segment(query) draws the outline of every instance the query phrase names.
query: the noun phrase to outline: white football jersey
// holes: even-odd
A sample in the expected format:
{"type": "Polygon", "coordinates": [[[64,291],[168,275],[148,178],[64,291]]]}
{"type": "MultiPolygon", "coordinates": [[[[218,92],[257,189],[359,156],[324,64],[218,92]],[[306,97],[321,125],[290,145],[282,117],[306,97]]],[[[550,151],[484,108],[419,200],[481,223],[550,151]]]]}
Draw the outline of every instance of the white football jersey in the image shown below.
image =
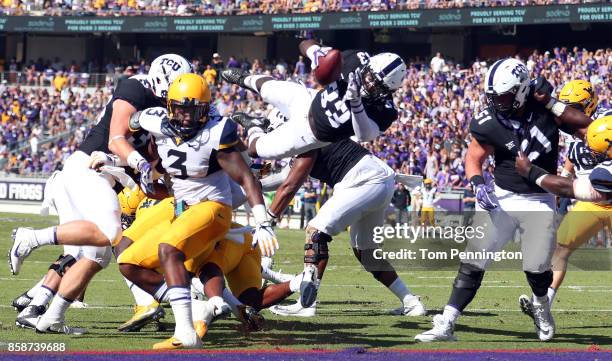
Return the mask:
{"type": "Polygon", "coordinates": [[[213,115],[193,138],[187,141],[175,136],[168,126],[168,111],[162,107],[145,109],[138,116],[138,124],[154,137],[161,163],[166,172],[172,179],[172,189],[177,200],[185,201],[189,206],[207,200],[217,201],[232,206],[232,199],[229,176],[222,169],[219,165],[216,158],[217,151],[234,146],[238,141],[238,137],[236,124],[227,118],[213,115]]]}
{"type": "Polygon", "coordinates": [[[423,187],[421,191],[422,193],[423,201],[422,206],[425,207],[434,207],[434,203],[435,195],[437,191],[437,187],[433,187],[429,190],[423,187]]]}

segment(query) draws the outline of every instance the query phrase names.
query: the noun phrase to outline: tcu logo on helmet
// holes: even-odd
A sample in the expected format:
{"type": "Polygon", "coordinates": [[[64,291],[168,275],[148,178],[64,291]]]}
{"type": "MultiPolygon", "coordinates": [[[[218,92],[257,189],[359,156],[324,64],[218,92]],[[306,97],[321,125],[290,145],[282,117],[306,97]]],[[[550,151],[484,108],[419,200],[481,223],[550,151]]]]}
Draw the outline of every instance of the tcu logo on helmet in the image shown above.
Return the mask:
{"type": "Polygon", "coordinates": [[[166,65],[170,66],[173,71],[177,71],[180,70],[181,66],[181,65],[172,59],[168,58],[162,58],[160,64],[162,65],[166,65]]]}
{"type": "Polygon", "coordinates": [[[520,79],[525,76],[527,76],[528,71],[527,70],[526,66],[523,64],[518,64],[512,69],[511,73],[516,77],[520,79]]]}

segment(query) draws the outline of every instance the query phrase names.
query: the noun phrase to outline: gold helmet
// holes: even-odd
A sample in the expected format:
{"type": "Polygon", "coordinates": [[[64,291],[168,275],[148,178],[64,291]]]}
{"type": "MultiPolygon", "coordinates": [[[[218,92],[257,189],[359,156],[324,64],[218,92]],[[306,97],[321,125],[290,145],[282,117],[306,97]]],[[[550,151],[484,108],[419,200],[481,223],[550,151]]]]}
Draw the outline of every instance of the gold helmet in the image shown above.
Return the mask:
{"type": "Polygon", "coordinates": [[[169,114],[169,124],[176,134],[185,140],[193,137],[207,120],[210,107],[211,97],[211,93],[206,81],[202,76],[194,73],[187,73],[181,75],[174,80],[168,89],[167,98],[167,107],[169,114]]]}
{"type": "Polygon", "coordinates": [[[427,178],[425,178],[423,182],[426,185],[430,185],[434,182],[431,179],[427,178]]]}
{"type": "Polygon", "coordinates": [[[122,214],[127,216],[131,216],[135,214],[138,207],[141,202],[146,196],[142,190],[138,187],[133,190],[127,187],[125,187],[118,195],[119,203],[121,208],[122,214]]]}
{"type": "Polygon", "coordinates": [[[586,140],[589,148],[596,156],[599,161],[602,161],[608,159],[612,159],[612,115],[602,117],[595,120],[590,124],[587,130],[586,140]]]}
{"type": "Polygon", "coordinates": [[[559,100],[567,104],[584,112],[589,117],[593,114],[598,104],[598,99],[590,82],[583,80],[573,80],[566,83],[559,92],[559,100]]]}

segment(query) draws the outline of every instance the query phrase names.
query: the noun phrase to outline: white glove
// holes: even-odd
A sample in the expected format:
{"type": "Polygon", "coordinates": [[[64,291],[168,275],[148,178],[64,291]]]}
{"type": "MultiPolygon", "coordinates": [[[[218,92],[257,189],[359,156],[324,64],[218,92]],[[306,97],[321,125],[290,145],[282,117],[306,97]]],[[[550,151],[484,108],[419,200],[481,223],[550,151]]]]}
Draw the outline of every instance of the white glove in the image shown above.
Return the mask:
{"type": "Polygon", "coordinates": [[[120,167],[114,167],[107,165],[105,165],[99,168],[101,173],[105,173],[110,175],[124,187],[134,190],[138,187],[134,180],[126,173],[124,168],[120,167]]]}
{"type": "Polygon", "coordinates": [[[311,61],[311,70],[317,69],[318,65],[319,57],[325,57],[330,50],[333,48],[329,47],[319,47],[312,53],[312,57],[309,57],[311,61]]]}
{"type": "Polygon", "coordinates": [[[272,257],[277,249],[279,249],[279,245],[274,231],[270,223],[271,222],[264,222],[256,225],[256,226],[253,232],[253,237],[252,246],[254,249],[256,245],[260,245],[259,246],[262,256],[268,257],[272,257]]]}
{"type": "Polygon", "coordinates": [[[351,72],[349,76],[347,88],[344,97],[343,101],[349,101],[352,103],[351,105],[360,103],[361,99],[361,80],[358,74],[351,72]]]}
{"type": "Polygon", "coordinates": [[[95,151],[91,153],[89,166],[91,169],[98,170],[103,166],[110,166],[115,167],[118,163],[118,157],[112,154],[108,154],[100,151],[95,151]]]}

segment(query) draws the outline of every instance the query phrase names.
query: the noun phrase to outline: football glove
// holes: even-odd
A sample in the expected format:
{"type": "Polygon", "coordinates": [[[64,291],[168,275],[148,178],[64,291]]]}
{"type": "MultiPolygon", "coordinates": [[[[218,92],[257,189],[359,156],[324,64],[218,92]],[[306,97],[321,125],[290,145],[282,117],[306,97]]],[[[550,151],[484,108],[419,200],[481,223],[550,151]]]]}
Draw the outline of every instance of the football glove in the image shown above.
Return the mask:
{"type": "Polygon", "coordinates": [[[141,188],[146,194],[150,194],[154,193],[153,184],[154,181],[153,176],[153,170],[150,163],[145,161],[141,161],[138,165],[137,169],[140,174],[140,184],[141,188]]]}
{"type": "Polygon", "coordinates": [[[104,152],[100,151],[95,151],[91,153],[89,166],[90,168],[98,171],[103,166],[109,166],[116,167],[119,163],[119,157],[113,154],[108,154],[104,152]]]}
{"type": "Polygon", "coordinates": [[[270,222],[266,221],[267,222],[258,223],[253,231],[253,236],[252,247],[255,248],[258,244],[260,249],[262,256],[271,257],[274,255],[276,250],[280,248],[274,231],[270,222]]]}
{"type": "Polygon", "coordinates": [[[361,98],[361,81],[359,75],[352,71],[349,75],[348,83],[345,95],[344,96],[344,101],[350,101],[352,105],[360,102],[361,98]]]}
{"type": "Polygon", "coordinates": [[[488,211],[490,211],[498,207],[497,202],[492,198],[493,190],[492,185],[479,184],[474,187],[474,192],[476,196],[477,201],[480,207],[488,211]]]}
{"type": "Polygon", "coordinates": [[[317,68],[319,64],[319,57],[325,57],[330,50],[333,48],[329,47],[320,47],[320,48],[316,50],[313,54],[313,58],[311,64],[311,70],[313,70],[317,68]]]}

